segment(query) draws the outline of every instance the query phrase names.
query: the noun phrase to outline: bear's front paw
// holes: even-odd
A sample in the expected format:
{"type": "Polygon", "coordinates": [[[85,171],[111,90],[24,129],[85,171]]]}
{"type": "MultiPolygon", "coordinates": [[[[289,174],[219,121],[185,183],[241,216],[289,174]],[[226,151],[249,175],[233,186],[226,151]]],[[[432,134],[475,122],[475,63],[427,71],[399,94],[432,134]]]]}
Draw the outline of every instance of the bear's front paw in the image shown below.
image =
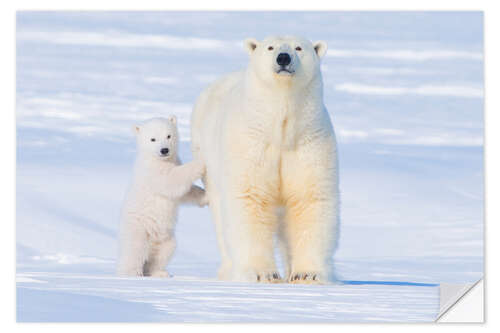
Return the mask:
{"type": "Polygon", "coordinates": [[[236,280],[248,282],[271,283],[279,283],[283,282],[283,281],[280,275],[277,271],[258,271],[250,269],[248,270],[244,270],[242,274],[236,274],[236,280]]]}
{"type": "Polygon", "coordinates": [[[283,281],[279,273],[277,272],[264,272],[262,273],[257,273],[257,282],[272,283],[279,283],[283,282],[283,281]]]}
{"type": "Polygon", "coordinates": [[[298,284],[323,284],[325,283],[325,279],[324,279],[322,274],[315,272],[293,272],[289,275],[288,280],[289,283],[298,284]]]}

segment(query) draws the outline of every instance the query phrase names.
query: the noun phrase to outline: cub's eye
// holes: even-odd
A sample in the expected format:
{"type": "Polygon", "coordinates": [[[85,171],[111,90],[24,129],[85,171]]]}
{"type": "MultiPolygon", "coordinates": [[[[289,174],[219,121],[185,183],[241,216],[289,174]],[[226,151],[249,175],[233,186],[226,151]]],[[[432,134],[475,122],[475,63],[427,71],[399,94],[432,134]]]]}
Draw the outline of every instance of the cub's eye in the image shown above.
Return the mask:
{"type": "Polygon", "coordinates": [[[171,137],[171,135],[169,135],[168,134],[167,139],[170,139],[171,137]]]}
{"type": "Polygon", "coordinates": [[[273,46],[269,46],[268,49],[270,51],[272,51],[274,49],[273,46]]]}
{"type": "Polygon", "coordinates": [[[151,138],[151,142],[155,142],[157,140],[155,138],[151,138]]]}
{"type": "Polygon", "coordinates": [[[298,51],[301,51],[303,49],[299,46],[298,45],[295,49],[298,51]]]}

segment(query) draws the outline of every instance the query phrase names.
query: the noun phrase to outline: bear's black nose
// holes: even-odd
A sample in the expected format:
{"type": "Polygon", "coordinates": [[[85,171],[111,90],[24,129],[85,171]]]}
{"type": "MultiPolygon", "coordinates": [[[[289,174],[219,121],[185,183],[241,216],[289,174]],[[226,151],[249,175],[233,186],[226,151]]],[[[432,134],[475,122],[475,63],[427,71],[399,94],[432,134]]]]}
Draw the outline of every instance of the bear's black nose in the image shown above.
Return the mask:
{"type": "Polygon", "coordinates": [[[289,54],[287,53],[280,53],[277,57],[276,62],[277,60],[278,65],[282,66],[286,66],[290,64],[291,62],[291,58],[289,54]]]}
{"type": "Polygon", "coordinates": [[[169,153],[169,149],[167,148],[162,148],[160,151],[161,154],[163,155],[167,155],[169,153]]]}

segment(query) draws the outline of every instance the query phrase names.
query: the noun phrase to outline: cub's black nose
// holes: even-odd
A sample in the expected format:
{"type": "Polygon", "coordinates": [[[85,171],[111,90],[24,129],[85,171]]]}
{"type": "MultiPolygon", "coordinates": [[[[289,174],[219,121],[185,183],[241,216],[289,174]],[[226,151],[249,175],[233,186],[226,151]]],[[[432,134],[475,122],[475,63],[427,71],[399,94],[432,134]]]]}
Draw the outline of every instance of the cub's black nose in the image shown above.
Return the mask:
{"type": "Polygon", "coordinates": [[[163,155],[167,155],[169,153],[169,149],[167,148],[162,148],[160,151],[161,154],[163,155]]]}
{"type": "Polygon", "coordinates": [[[291,62],[291,58],[289,54],[287,53],[280,53],[277,57],[276,62],[277,60],[278,65],[282,66],[286,66],[290,64],[291,62]]]}

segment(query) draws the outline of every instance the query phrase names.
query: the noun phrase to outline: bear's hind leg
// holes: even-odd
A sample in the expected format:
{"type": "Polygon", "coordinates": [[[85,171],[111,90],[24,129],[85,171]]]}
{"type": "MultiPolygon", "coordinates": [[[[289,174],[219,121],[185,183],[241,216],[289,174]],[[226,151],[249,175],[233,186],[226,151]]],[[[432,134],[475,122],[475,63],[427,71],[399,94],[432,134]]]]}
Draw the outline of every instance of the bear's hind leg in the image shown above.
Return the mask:
{"type": "Polygon", "coordinates": [[[223,280],[229,280],[231,276],[232,265],[230,256],[227,250],[227,246],[224,237],[224,233],[221,218],[221,205],[220,200],[217,194],[208,192],[210,202],[210,206],[214,220],[218,245],[221,257],[221,263],[217,275],[218,279],[223,280]]]}

